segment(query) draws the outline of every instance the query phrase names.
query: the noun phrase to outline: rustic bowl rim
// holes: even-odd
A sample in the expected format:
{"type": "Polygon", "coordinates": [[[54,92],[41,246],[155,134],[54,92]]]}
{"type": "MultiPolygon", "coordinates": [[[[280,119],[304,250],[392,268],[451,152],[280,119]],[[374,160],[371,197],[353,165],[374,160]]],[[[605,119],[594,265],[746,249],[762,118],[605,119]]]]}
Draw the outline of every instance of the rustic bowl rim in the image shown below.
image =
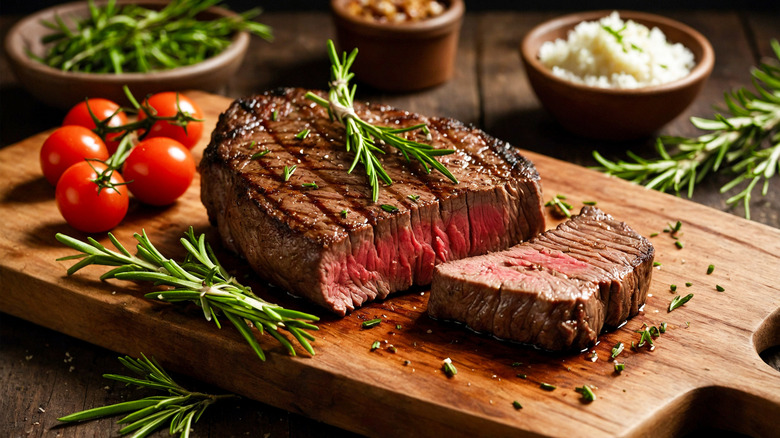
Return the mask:
{"type": "Polygon", "coordinates": [[[622,96],[637,96],[668,92],[687,87],[705,79],[710,75],[714,65],[715,58],[714,51],[708,39],[695,29],[679,21],[660,15],[645,12],[629,10],[600,10],[596,11],[579,12],[557,17],[539,24],[530,30],[522,40],[520,48],[521,55],[526,64],[541,74],[548,80],[564,85],[583,92],[599,93],[607,95],[622,96]],[[532,47],[538,41],[546,42],[551,40],[548,36],[551,32],[564,28],[572,28],[577,24],[583,21],[591,21],[610,15],[613,11],[617,11],[622,19],[637,21],[641,24],[659,27],[662,31],[666,28],[673,28],[686,34],[698,45],[701,52],[701,58],[696,60],[696,64],[689,74],[676,80],[662,84],[627,89],[609,88],[598,87],[575,83],[555,75],[538,60],[538,49],[532,52],[532,47]]]}
{"type": "Polygon", "coordinates": [[[408,35],[426,33],[436,33],[442,31],[447,31],[455,23],[459,22],[462,18],[465,12],[464,0],[445,0],[449,5],[441,15],[427,19],[417,21],[400,23],[378,22],[355,16],[347,12],[344,7],[349,0],[330,0],[330,6],[332,11],[336,17],[349,23],[356,28],[365,31],[372,32],[379,32],[387,34],[408,35]]]}
{"type": "MultiPolygon", "coordinates": [[[[88,6],[86,2],[70,2],[49,7],[28,15],[13,25],[6,36],[4,44],[10,61],[17,64],[21,69],[27,69],[36,71],[40,74],[81,81],[87,81],[111,84],[131,84],[152,79],[157,82],[170,81],[216,69],[233,59],[243,54],[248,48],[250,37],[247,31],[238,32],[234,35],[231,44],[219,53],[198,63],[169,69],[146,72],[114,73],[93,73],[64,71],[44,64],[29,57],[25,51],[26,47],[23,32],[26,28],[39,25],[42,18],[58,13],[64,17],[72,16],[82,11],[87,11],[88,6]]],[[[164,5],[169,2],[163,0],[117,0],[117,6],[129,4],[150,5],[164,5]]],[[[233,11],[220,7],[212,6],[207,11],[218,15],[227,16],[238,15],[233,11]]],[[[97,1],[98,6],[105,4],[105,1],[97,1]]]]}

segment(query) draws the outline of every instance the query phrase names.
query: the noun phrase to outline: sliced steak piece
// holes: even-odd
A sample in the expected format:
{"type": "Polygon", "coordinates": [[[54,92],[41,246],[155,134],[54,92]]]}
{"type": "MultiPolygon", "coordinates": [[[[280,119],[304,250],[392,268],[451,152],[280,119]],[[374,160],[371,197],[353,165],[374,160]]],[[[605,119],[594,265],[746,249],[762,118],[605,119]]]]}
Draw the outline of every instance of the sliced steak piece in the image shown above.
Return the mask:
{"type": "Polygon", "coordinates": [[[442,264],[436,267],[427,311],[432,318],[463,322],[476,331],[550,350],[583,349],[594,343],[603,327],[617,327],[628,318],[635,315],[645,302],[651,278],[654,250],[652,244],[624,223],[616,220],[594,207],[584,207],[579,215],[531,240],[504,251],[442,264]]]}
{"type": "MultiPolygon", "coordinates": [[[[427,174],[418,162],[408,163],[398,151],[389,149],[379,159],[395,184],[381,187],[378,202],[373,203],[364,168],[360,164],[351,175],[347,173],[354,155],[344,149],[344,127],[328,118],[327,111],[304,98],[306,90],[286,89],[237,100],[222,114],[201,162],[202,199],[212,223],[216,225],[226,246],[245,257],[259,276],[342,315],[364,303],[416,285],[430,284],[435,264],[510,247],[545,230],[539,177],[533,165],[511,146],[452,119],[432,118],[380,105],[356,105],[357,114],[378,125],[404,127],[426,122],[435,148],[452,148],[457,152],[439,158],[460,181],[456,186],[440,173],[427,174]],[[298,166],[287,182],[282,176],[284,167],[298,166]],[[311,133],[302,140],[294,137],[306,128],[311,133]],[[252,158],[254,154],[268,150],[268,155],[252,158]],[[316,183],[317,188],[304,187],[303,183],[316,183]]],[[[404,134],[425,143],[425,136],[418,130],[404,134]]]]}

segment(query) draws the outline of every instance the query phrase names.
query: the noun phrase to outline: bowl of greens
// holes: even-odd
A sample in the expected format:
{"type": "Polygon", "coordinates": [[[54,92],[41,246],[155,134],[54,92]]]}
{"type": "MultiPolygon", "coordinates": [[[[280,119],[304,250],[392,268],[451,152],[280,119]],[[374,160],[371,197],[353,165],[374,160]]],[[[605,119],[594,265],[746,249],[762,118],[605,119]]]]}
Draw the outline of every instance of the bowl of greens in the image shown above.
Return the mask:
{"type": "Polygon", "coordinates": [[[53,107],[68,108],[88,97],[101,97],[120,102],[127,102],[123,89],[126,85],[136,97],[163,91],[197,89],[218,93],[241,65],[252,33],[266,39],[271,39],[270,27],[251,20],[260,10],[252,10],[240,14],[214,5],[214,0],[112,0],[100,3],[89,1],[64,4],[45,9],[24,18],[11,28],[5,40],[5,46],[13,72],[21,84],[36,98],[53,107]]]}

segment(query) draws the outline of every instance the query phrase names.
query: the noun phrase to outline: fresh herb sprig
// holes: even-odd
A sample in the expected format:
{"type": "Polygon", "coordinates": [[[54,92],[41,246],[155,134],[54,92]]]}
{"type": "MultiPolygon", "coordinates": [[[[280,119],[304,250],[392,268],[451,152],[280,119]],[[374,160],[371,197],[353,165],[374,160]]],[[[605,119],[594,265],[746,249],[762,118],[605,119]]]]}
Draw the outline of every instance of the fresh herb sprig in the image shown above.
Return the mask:
{"type": "Polygon", "coordinates": [[[772,40],[771,45],[777,60],[768,61],[751,70],[755,93],[742,88],[723,95],[726,107],[719,110],[730,115],[715,114],[714,119],[691,117],[691,123],[697,128],[711,132],[692,138],[664,136],[658,139],[656,146],[659,157],[646,159],[630,152],[626,153],[631,160],[610,161],[594,150],[593,156],[602,165],[599,169],[607,173],[662,191],[673,191],[678,194],[687,188],[687,196],[692,197],[695,185],[711,172],[722,171],[738,175],[719,190],[724,193],[738,186],[742,187],[741,191],[726,200],[728,206],[743,202],[746,218],[750,219],[749,205],[754,189],[762,182],[761,194],[765,196],[769,189],[769,182],[780,170],[780,61],[780,42],[772,40]],[[672,154],[666,149],[675,145],[676,151],[672,154]]]}
{"type": "Polygon", "coordinates": [[[151,242],[145,232],[135,234],[137,255],[133,255],[109,232],[108,237],[118,252],[110,250],[91,237],[85,242],[60,233],[55,236],[58,241],[80,252],[57,260],[81,259],[67,270],[69,276],[90,264],[117,267],[103,274],[101,280],[114,278],[122,280],[149,282],[159,285],[171,286],[172,289],[147,293],[144,297],[173,303],[190,302],[200,306],[206,319],[221,327],[218,315],[224,316],[234,325],[261,360],[265,360],[265,354],[250,327],[254,326],[261,333],[268,333],[281,343],[292,356],[296,354],[292,344],[280,331],[285,331],[292,335],[309,354],[315,354],[310,342],[315,338],[306,330],[319,330],[311,322],[320,319],[313,315],[287,309],[259,298],[247,287],[240,284],[219,262],[203,234],[196,236],[191,226],[180,242],[188,253],[182,263],[166,258],[151,242]]]}
{"type": "Polygon", "coordinates": [[[311,92],[307,93],[306,97],[321,106],[327,108],[330,117],[345,125],[345,146],[347,151],[354,151],[355,157],[347,173],[352,172],[359,162],[365,167],[372,193],[372,201],[377,202],[380,179],[387,184],[392,184],[392,180],[375,154],[385,154],[384,150],[378,146],[378,142],[399,149],[406,160],[414,159],[421,163],[426,172],[430,173],[432,167],[457,184],[459,180],[434,157],[455,153],[450,149],[437,149],[430,145],[410,140],[397,134],[421,129],[424,133],[428,132],[424,123],[404,128],[394,128],[377,126],[363,120],[356,113],[353,105],[356,86],[349,87],[349,82],[355,75],[349,71],[359,51],[355,48],[348,56],[346,52],[339,58],[332,40],[328,40],[328,53],[331,64],[331,79],[327,100],[311,92]]]}
{"type": "Polygon", "coordinates": [[[141,378],[112,374],[103,374],[104,378],[121,382],[141,388],[149,388],[167,393],[167,395],[150,396],[144,398],[86,410],[58,418],[61,422],[77,422],[130,413],[118,421],[119,424],[127,424],[118,432],[122,435],[135,432],[134,437],[146,436],[168,423],[170,435],[179,434],[183,438],[189,437],[191,428],[200,418],[209,406],[220,400],[237,397],[232,394],[215,395],[199,392],[192,392],[175,382],[171,377],[157,362],[154,358],[149,359],[142,354],[141,360],[127,356],[117,359],[128,369],[141,378]]]}
{"type": "Polygon", "coordinates": [[[52,45],[43,57],[30,56],[49,66],[66,71],[97,73],[111,73],[144,72],[169,69],[198,63],[221,52],[231,44],[233,34],[246,30],[267,40],[272,39],[271,27],[250,20],[260,14],[261,10],[256,8],[235,16],[217,18],[206,21],[195,19],[198,14],[219,3],[222,0],[173,0],[160,10],[148,9],[138,5],[117,5],[115,0],[110,0],[104,5],[97,6],[93,0],[88,0],[89,16],[75,22],[75,27],[70,26],[57,14],[54,22],[42,21],[43,25],[56,32],[42,37],[42,43],[52,45]]]}

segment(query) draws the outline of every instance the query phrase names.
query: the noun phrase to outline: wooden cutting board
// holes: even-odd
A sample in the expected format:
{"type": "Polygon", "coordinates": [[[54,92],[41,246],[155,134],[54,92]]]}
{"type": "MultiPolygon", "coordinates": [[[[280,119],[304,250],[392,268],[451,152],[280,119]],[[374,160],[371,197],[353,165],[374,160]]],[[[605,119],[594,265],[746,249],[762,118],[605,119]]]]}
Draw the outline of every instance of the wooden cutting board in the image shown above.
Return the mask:
{"type": "MultiPolygon", "coordinates": [[[[780,373],[763,362],[757,353],[780,342],[780,231],[671,196],[648,190],[602,174],[529,152],[541,175],[546,199],[562,193],[575,208],[592,199],[605,211],[626,222],[653,241],[660,266],[655,272],[645,310],[618,330],[601,336],[599,345],[585,353],[551,355],[479,335],[452,324],[433,321],[424,314],[429,290],[419,289],[364,307],[340,319],[263,284],[241,261],[223,250],[200,202],[198,179],[181,200],[169,208],[153,208],[132,203],[128,218],[113,232],[125,245],[133,246],[132,233],[144,229],[163,252],[180,258],[179,236],[191,225],[208,236],[224,263],[268,299],[322,316],[313,358],[300,349],[297,357],[288,356],[271,338],[260,337],[269,359],[262,363],[230,326],[219,330],[203,319],[199,309],[152,302],[141,297],[146,287],[120,281],[100,282],[101,267],[90,267],[69,278],[65,273],[69,263],[54,260],[73,252],[55,242],[55,232],[85,238],[62,221],[54,202],[54,189],[41,177],[37,154],[46,132],[0,151],[0,216],[4,224],[0,244],[0,310],[124,354],[154,356],[171,369],[245,396],[345,428],[372,436],[598,436],[672,436],[695,427],[725,428],[756,436],[776,436],[780,430],[780,373]],[[638,342],[642,324],[657,326],[666,321],[668,330],[655,340],[655,349],[625,350],[617,359],[626,366],[622,374],[615,373],[610,354],[613,344],[638,342]],[[672,283],[677,285],[677,294],[695,294],[691,302],[668,314],[672,283]],[[683,249],[678,249],[664,227],[679,220],[683,223],[680,233],[683,249]],[[574,387],[592,384],[597,400],[584,403],[574,387]],[[442,360],[449,357],[459,372],[453,379],[441,372],[442,360]],[[384,321],[376,328],[361,329],[361,321],[378,317],[384,321]],[[378,339],[384,347],[371,353],[369,346],[378,339]],[[557,386],[552,392],[540,388],[541,383],[557,386]],[[716,266],[712,275],[706,273],[709,264],[716,266]],[[513,400],[524,406],[516,411],[513,400]]],[[[209,130],[229,102],[228,98],[193,92],[189,94],[204,108],[209,130]]],[[[208,139],[194,149],[198,159],[208,139]]]]}

